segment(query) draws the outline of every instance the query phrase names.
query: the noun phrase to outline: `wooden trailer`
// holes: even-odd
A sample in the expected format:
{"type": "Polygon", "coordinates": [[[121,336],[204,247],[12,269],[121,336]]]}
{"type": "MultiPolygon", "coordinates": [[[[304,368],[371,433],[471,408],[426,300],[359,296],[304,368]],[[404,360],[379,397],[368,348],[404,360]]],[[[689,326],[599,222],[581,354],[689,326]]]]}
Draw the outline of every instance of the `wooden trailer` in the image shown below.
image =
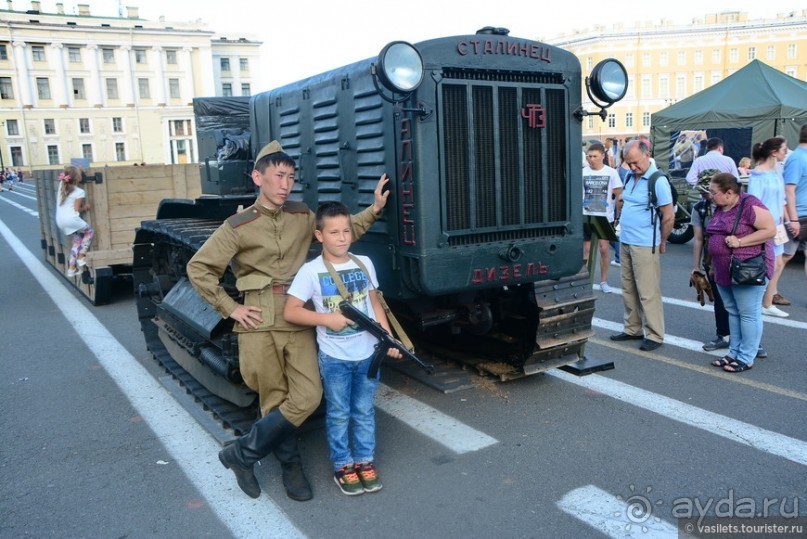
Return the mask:
{"type": "Polygon", "coordinates": [[[112,281],[115,277],[132,275],[132,245],[136,230],[143,220],[154,219],[160,202],[165,199],[197,199],[201,194],[200,172],[197,164],[183,165],[155,165],[91,168],[85,171],[84,189],[91,208],[83,217],[96,231],[88,256],[86,269],[76,277],[67,278],[67,264],[71,242],[55,224],[55,211],[57,203],[58,176],[63,169],[35,171],[35,175],[41,234],[41,244],[45,259],[95,305],[110,303],[112,281]]]}

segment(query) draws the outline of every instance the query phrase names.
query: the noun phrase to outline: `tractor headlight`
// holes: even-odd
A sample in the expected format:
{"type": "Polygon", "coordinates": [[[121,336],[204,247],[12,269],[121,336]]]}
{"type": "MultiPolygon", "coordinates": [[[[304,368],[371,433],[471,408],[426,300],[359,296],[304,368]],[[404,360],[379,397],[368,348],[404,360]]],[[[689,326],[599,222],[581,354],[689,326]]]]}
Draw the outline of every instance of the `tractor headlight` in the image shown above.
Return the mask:
{"type": "Polygon", "coordinates": [[[628,77],[627,72],[622,63],[615,59],[610,58],[599,62],[594,68],[589,79],[590,83],[590,91],[597,100],[610,104],[621,100],[627,92],[628,86],[628,77]]]}
{"type": "Polygon", "coordinates": [[[407,94],[416,90],[423,80],[424,68],[422,57],[415,47],[407,42],[395,41],[385,46],[380,53],[377,60],[376,72],[380,81],[384,87],[395,93],[407,94]]]}

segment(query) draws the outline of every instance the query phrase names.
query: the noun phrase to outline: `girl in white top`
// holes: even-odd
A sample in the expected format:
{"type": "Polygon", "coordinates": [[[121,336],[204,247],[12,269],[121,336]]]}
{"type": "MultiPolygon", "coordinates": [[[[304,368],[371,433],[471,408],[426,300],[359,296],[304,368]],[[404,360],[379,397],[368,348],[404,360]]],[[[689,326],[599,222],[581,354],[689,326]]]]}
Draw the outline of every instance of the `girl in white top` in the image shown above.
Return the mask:
{"type": "Polygon", "coordinates": [[[57,193],[56,223],[66,236],[72,236],[72,244],[68,261],[67,277],[75,277],[79,272],[79,268],[86,267],[86,254],[91,244],[94,234],[93,228],[81,217],[81,213],[90,209],[90,205],[86,201],[86,195],[84,190],[78,186],[84,176],[77,166],[66,166],[63,173],[59,175],[60,184],[57,193]]]}

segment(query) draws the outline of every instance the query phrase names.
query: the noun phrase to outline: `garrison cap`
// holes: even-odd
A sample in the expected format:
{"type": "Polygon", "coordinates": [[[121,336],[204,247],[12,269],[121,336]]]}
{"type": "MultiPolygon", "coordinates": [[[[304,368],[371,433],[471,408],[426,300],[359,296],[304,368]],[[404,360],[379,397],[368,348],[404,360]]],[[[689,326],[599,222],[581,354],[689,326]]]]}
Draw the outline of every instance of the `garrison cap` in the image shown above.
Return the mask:
{"type": "Polygon", "coordinates": [[[263,147],[258,154],[255,159],[255,163],[256,163],[265,156],[276,153],[283,152],[282,147],[278,141],[274,140],[263,147]]]}

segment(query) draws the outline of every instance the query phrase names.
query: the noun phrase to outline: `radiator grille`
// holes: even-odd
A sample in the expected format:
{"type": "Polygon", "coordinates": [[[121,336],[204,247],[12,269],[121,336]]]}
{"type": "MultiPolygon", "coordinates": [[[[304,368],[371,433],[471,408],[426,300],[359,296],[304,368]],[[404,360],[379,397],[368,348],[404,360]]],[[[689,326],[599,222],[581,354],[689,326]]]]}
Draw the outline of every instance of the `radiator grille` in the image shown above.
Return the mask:
{"type": "Polygon", "coordinates": [[[502,241],[563,233],[568,217],[568,180],[565,170],[568,159],[568,145],[566,92],[558,76],[550,74],[504,74],[499,76],[468,71],[451,72],[442,83],[441,110],[442,147],[446,196],[444,227],[451,245],[462,245],[487,241],[495,237],[502,241]],[[545,127],[530,127],[520,113],[528,105],[539,105],[543,107],[546,122],[545,127]]]}

